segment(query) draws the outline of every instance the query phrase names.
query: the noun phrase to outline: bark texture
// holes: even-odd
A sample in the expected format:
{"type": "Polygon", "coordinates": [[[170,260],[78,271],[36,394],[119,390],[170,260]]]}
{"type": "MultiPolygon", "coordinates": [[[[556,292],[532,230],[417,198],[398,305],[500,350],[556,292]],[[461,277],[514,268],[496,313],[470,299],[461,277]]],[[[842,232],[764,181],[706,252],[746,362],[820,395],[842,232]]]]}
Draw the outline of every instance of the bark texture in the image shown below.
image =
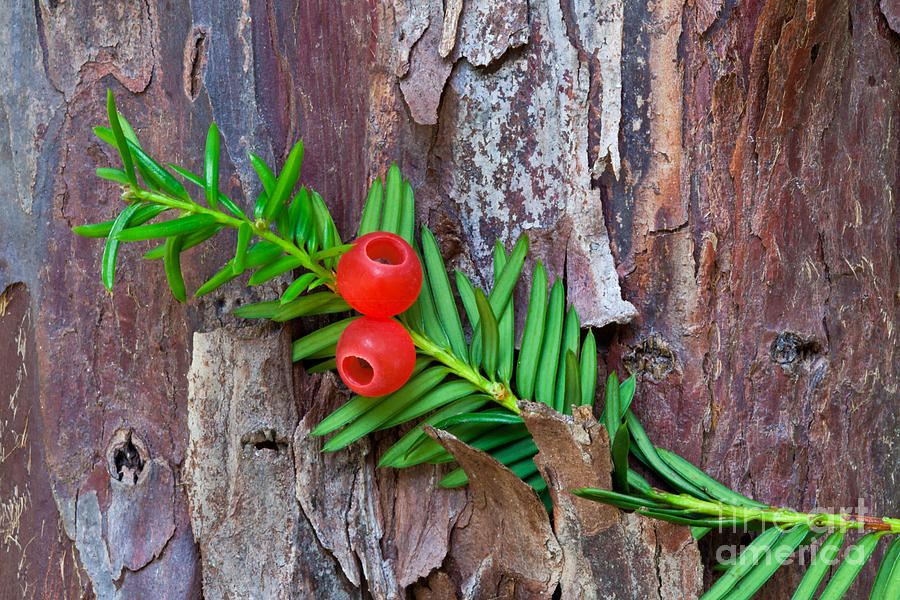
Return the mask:
{"type": "Polygon", "coordinates": [[[319,400],[324,409],[311,411],[298,424],[291,383],[289,336],[285,330],[253,328],[223,329],[194,336],[194,357],[189,376],[189,439],[184,475],[191,511],[191,523],[201,549],[204,598],[272,597],[359,598],[365,591],[375,598],[552,598],[559,587],[564,598],[640,598],[666,600],[697,598],[702,580],[699,550],[688,531],[571,496],[570,489],[581,484],[610,488],[609,446],[605,431],[585,408],[573,421],[540,404],[524,403],[526,422],[540,450],[539,463],[554,490],[555,523],[533,490],[487,454],[470,448],[446,432],[429,429],[430,434],[452,452],[471,476],[467,491],[434,489],[447,467],[410,469],[411,477],[384,480],[374,469],[371,446],[367,441],[330,454],[321,455],[322,440],[309,434],[333,402],[347,399],[330,377],[314,378],[299,374],[300,385],[319,400]],[[293,431],[293,444],[288,443],[285,432],[293,431]]]}
{"type": "MultiPolygon", "coordinates": [[[[445,468],[375,471],[373,464],[397,434],[386,432],[324,457],[308,431],[345,398],[333,379],[287,372],[283,332],[240,330],[230,308],[275,293],[272,288],[247,292],[239,279],[213,295],[181,305],[168,296],[161,267],[141,261],[137,245],[123,249],[114,294],[105,293],[98,276],[102,244],[71,235],[71,226],[112,218],[120,209],[117,186],[95,179],[93,170],[118,160],[89,131],[105,121],[103,101],[109,87],[150,153],[197,171],[206,127],[214,118],[223,136],[222,189],[247,204],[259,191],[247,151],[280,165],[292,143],[302,136],[307,151],[301,178],[325,197],[343,231],[354,230],[368,183],[396,160],[413,184],[424,221],[437,233],[448,264],[487,279],[493,238],[509,244],[523,231],[553,275],[565,276],[582,320],[600,329],[603,368],[638,372],[640,392],[633,405],[653,440],[684,455],[739,491],[766,501],[811,510],[864,504],[869,513],[900,514],[899,398],[900,218],[896,205],[900,104],[900,9],[891,0],[833,1],[402,0],[279,2],[220,1],[115,3],[98,0],[37,0],[0,10],[0,176],[0,455],[0,581],[0,598],[200,598],[271,569],[269,585],[290,587],[298,597],[455,598],[552,594],[558,581],[564,597],[689,597],[697,591],[696,550],[681,531],[582,504],[563,493],[576,479],[608,477],[600,435],[587,415],[562,423],[536,409],[530,421],[557,507],[552,525],[529,511],[525,547],[545,569],[531,572],[474,531],[505,531],[486,508],[497,504],[489,489],[451,492],[434,488],[445,468]],[[230,540],[273,555],[227,569],[230,540]],[[220,364],[264,356],[258,372],[220,377],[220,364]],[[265,379],[288,397],[240,392],[265,379]],[[204,481],[200,466],[223,470],[222,489],[204,481]],[[271,526],[279,540],[255,537],[271,526]]],[[[227,243],[188,252],[183,262],[189,289],[231,257],[227,243]]],[[[779,599],[801,572],[792,568],[762,590],[760,598],[779,599]]],[[[503,470],[474,454],[487,476],[507,481],[503,470]]],[[[872,582],[869,568],[851,594],[872,582]]]]}

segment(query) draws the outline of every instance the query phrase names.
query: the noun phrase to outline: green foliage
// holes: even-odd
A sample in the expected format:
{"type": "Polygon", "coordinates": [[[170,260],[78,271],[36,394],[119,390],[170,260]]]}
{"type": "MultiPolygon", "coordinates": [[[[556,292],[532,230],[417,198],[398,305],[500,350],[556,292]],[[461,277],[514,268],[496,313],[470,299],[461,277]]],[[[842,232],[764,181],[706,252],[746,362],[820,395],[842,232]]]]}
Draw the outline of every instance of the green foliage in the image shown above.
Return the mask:
{"type": "MultiPolygon", "coordinates": [[[[444,429],[468,444],[488,453],[535,489],[549,508],[547,486],[533,461],[537,448],[518,411],[517,400],[534,400],[569,415],[574,405],[592,405],[597,394],[598,351],[592,331],[583,332],[576,310],[567,306],[564,283],[557,279],[548,292],[547,272],[536,260],[528,290],[522,274],[529,242],[523,234],[509,253],[499,242],[494,247],[492,289],[479,289],[466,274],[455,270],[452,284],[437,241],[429,228],[421,227],[420,242],[415,237],[414,193],[396,165],[391,165],[384,182],[377,177],[369,190],[357,234],[381,230],[399,234],[414,247],[423,266],[423,287],[414,305],[396,319],[410,332],[418,354],[412,378],[392,395],[375,398],[355,396],[318,424],[312,435],[330,436],[322,449],[336,452],[373,431],[414,423],[380,458],[379,467],[450,463],[454,458],[424,431],[424,425],[444,429]],[[515,332],[513,292],[517,285],[528,297],[523,332],[515,332]]],[[[114,220],[75,227],[74,233],[89,238],[106,238],[101,267],[102,283],[113,288],[119,244],[154,239],[162,241],[144,255],[147,260],[162,259],[167,282],[175,298],[184,303],[188,297],[181,269],[182,254],[229,228],[237,230],[234,256],[194,292],[199,297],[252,270],[247,284],[257,285],[292,272],[293,278],[279,298],[235,309],[237,316],[284,321],[307,315],[340,315],[292,343],[293,361],[306,361],[309,373],[335,369],[335,348],[342,331],[356,318],[337,290],[334,270],[341,255],[348,250],[321,195],[298,183],[304,150],[301,140],[292,147],[279,173],[254,154],[249,159],[263,186],[249,216],[219,188],[220,134],[214,123],[208,130],[201,177],[177,165],[157,163],[143,148],[109,92],[107,99],[108,128],[95,127],[96,136],[117,149],[123,168],[99,168],[96,175],[123,186],[124,207],[114,220]],[[180,176],[205,203],[198,203],[175,175],[180,176]]],[[[633,375],[621,383],[614,372],[606,380],[602,418],[610,438],[613,490],[587,488],[573,491],[576,495],[689,527],[697,538],[714,528],[730,527],[762,531],[703,596],[703,600],[749,600],[797,548],[812,543],[824,529],[832,529],[793,595],[794,600],[812,599],[844,544],[846,530],[853,528],[869,532],[844,557],[819,598],[842,598],[883,537],[900,533],[900,520],[855,518],[851,515],[806,514],[768,506],[733,491],[675,453],[653,445],[631,408],[637,384],[633,375]],[[653,488],[632,465],[632,457],[675,493],[653,488]]],[[[900,541],[894,540],[884,556],[870,598],[900,598],[900,541]]],[[[451,488],[467,483],[465,471],[455,468],[439,484],[451,488]]]]}
{"type": "Polygon", "coordinates": [[[211,292],[248,269],[255,269],[249,285],[255,285],[296,269],[307,270],[298,279],[285,303],[298,302],[280,311],[269,310],[268,305],[240,309],[246,316],[282,319],[285,315],[324,314],[347,309],[335,292],[333,267],[337,259],[349,246],[342,245],[333,222],[320,196],[303,188],[291,201],[287,201],[297,183],[303,152],[302,141],[295,144],[277,178],[271,168],[253,154],[250,161],[259,175],[264,188],[252,220],[229,198],[219,190],[220,136],[215,124],[211,124],[207,138],[202,178],[174,165],[168,166],[205,196],[206,206],[196,203],[179,180],[143,150],[132,128],[116,109],[111,92],[107,100],[109,128],[95,127],[98,137],[117,149],[124,169],[98,168],[98,175],[123,185],[126,205],[117,218],[108,222],[76,227],[72,231],[86,237],[106,237],[101,273],[104,286],[113,289],[119,243],[155,239],[164,240],[161,245],[146,253],[147,260],[162,258],[166,277],[173,295],[180,301],[186,301],[186,292],[181,270],[181,257],[185,251],[207,241],[224,228],[238,229],[235,257],[197,290],[197,296],[211,292]],[[300,295],[322,285],[329,289],[330,298],[326,301],[319,295],[300,302],[300,295]],[[175,218],[149,222],[172,211],[175,218]],[[262,238],[252,245],[253,237],[262,238]]]}
{"type": "Polygon", "coordinates": [[[124,172],[129,183],[133,186],[137,186],[137,181],[135,173],[131,153],[128,148],[122,128],[112,92],[108,90],[107,97],[107,111],[111,129],[114,136],[114,141],[112,145],[118,150],[124,166],[124,172]]]}
{"type": "Polygon", "coordinates": [[[819,548],[810,566],[807,570],[791,600],[808,600],[812,599],[821,582],[840,551],[845,537],[845,530],[840,529],[830,534],[819,548]]]}
{"type": "MultiPolygon", "coordinates": [[[[533,272],[531,292],[521,346],[518,357],[516,379],[517,391],[523,397],[528,398],[532,397],[544,332],[547,306],[547,279],[544,267],[538,259],[533,272]]],[[[596,381],[596,368],[593,374],[596,381]]]]}
{"type": "Polygon", "coordinates": [[[557,367],[559,363],[559,352],[564,316],[565,291],[561,281],[557,280],[551,290],[544,328],[543,340],[538,359],[537,373],[534,393],[536,401],[552,406],[557,367]]]}
{"type": "MultiPolygon", "coordinates": [[[[453,294],[451,290],[448,275],[435,238],[429,229],[422,228],[422,245],[424,260],[423,269],[425,273],[426,284],[430,287],[438,317],[449,341],[451,349],[456,356],[461,359],[465,358],[467,347],[461,321],[453,294]]],[[[386,207],[385,220],[388,216],[386,207]]]]}
{"type": "Polygon", "coordinates": [[[204,185],[207,202],[210,208],[215,209],[218,207],[218,173],[220,146],[220,138],[218,130],[215,123],[211,123],[209,129],[206,144],[206,149],[204,159],[204,185]]]}
{"type": "Polygon", "coordinates": [[[870,599],[875,600],[885,598],[896,598],[900,597],[900,538],[896,538],[891,544],[882,561],[871,592],[870,599]]]}

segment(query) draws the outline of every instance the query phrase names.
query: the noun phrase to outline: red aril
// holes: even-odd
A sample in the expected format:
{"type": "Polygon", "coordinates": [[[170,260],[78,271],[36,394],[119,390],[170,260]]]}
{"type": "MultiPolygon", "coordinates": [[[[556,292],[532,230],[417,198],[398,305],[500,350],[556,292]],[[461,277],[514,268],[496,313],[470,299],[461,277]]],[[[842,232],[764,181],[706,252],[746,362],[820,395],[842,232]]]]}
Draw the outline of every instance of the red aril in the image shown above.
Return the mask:
{"type": "Polygon", "coordinates": [[[369,396],[380,396],[392,393],[401,387],[410,377],[415,366],[416,352],[411,337],[401,325],[391,319],[363,316],[349,324],[339,339],[336,349],[337,369],[341,378],[349,388],[360,395],[369,396]]]}

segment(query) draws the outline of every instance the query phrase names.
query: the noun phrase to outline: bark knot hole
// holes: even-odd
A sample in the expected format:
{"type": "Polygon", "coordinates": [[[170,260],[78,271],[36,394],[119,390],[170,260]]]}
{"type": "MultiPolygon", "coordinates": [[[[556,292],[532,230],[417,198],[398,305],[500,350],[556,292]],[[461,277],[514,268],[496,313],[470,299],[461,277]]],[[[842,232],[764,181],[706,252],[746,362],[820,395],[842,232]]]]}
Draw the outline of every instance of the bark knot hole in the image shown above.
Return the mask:
{"type": "Polygon", "coordinates": [[[814,338],[806,338],[791,332],[782,332],[775,336],[770,347],[770,358],[774,363],[784,366],[792,366],[810,362],[823,352],[822,344],[814,338]]]}
{"type": "Polygon", "coordinates": [[[280,453],[287,448],[287,440],[282,436],[277,433],[275,429],[267,428],[245,433],[241,439],[241,445],[243,450],[246,455],[252,452],[258,455],[262,451],[280,453]]]}
{"type": "Polygon", "coordinates": [[[659,335],[654,334],[640,341],[623,358],[624,365],[632,373],[642,373],[648,376],[652,380],[658,382],[666,378],[669,374],[678,370],[677,356],[669,343],[659,335]]]}
{"type": "Polygon", "coordinates": [[[106,454],[107,467],[110,477],[130,485],[136,485],[139,481],[145,465],[149,460],[149,454],[145,444],[134,432],[129,426],[116,430],[107,445],[106,454]]]}

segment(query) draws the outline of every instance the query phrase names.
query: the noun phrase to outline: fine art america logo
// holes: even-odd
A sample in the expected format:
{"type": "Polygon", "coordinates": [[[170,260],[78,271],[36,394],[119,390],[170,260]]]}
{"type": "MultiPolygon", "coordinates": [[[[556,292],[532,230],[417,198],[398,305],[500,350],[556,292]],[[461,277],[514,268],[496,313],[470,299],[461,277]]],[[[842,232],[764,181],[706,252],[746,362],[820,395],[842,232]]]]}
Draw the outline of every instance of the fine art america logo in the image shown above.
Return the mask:
{"type": "MultiPolygon", "coordinates": [[[[760,563],[769,562],[776,564],[791,565],[796,564],[805,567],[811,564],[817,555],[820,545],[815,543],[810,543],[793,552],[783,547],[773,547],[766,549],[759,561],[760,563]]],[[[864,499],[860,498],[855,507],[842,507],[837,510],[829,507],[815,507],[810,513],[817,514],[839,514],[846,515],[856,521],[868,521],[868,511],[864,499]]],[[[717,547],[715,554],[716,562],[723,567],[730,567],[747,548],[747,544],[722,544],[717,547]]],[[[847,553],[840,561],[836,555],[828,560],[829,564],[835,565],[842,561],[854,565],[863,565],[867,560],[866,552],[859,546],[855,545],[850,547],[847,553]]],[[[813,541],[834,529],[816,521],[812,521],[810,525],[809,537],[813,541]]],[[[742,528],[719,527],[718,532],[726,534],[744,534],[760,530],[758,526],[754,529],[746,526],[742,528]]],[[[881,521],[876,517],[870,517],[873,523],[881,521]]]]}

